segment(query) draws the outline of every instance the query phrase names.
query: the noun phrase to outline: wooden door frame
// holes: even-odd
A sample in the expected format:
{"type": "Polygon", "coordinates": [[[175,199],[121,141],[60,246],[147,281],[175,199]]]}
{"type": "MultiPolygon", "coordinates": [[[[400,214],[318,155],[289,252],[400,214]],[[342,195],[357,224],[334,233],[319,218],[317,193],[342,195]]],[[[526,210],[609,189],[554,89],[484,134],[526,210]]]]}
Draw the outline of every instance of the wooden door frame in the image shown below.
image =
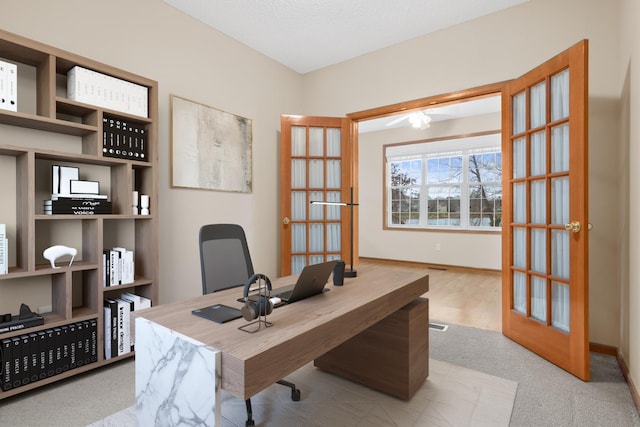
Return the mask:
{"type": "MultiPolygon", "coordinates": [[[[447,93],[389,105],[347,114],[352,123],[351,129],[352,147],[352,162],[351,167],[352,175],[351,180],[354,184],[354,201],[359,201],[359,183],[358,178],[359,174],[358,155],[359,148],[358,141],[358,122],[390,116],[401,113],[407,113],[412,111],[468,101],[496,95],[498,94],[502,95],[505,88],[509,81],[504,81],[496,83],[480,86],[459,91],[447,93]]],[[[357,215],[354,219],[354,264],[359,265],[359,246],[358,242],[359,232],[359,221],[357,215]]],[[[383,199],[386,206],[386,191],[383,199]]]]}

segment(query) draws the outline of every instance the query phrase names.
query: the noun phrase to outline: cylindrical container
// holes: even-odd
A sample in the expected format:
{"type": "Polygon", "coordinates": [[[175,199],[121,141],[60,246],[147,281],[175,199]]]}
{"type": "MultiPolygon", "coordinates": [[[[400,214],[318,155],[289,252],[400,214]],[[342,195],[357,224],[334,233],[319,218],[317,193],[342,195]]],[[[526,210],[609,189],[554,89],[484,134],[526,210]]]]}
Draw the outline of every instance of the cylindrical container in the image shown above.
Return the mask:
{"type": "Polygon", "coordinates": [[[333,272],[333,282],[334,286],[342,286],[344,282],[345,262],[341,260],[339,260],[335,265],[333,272]]]}

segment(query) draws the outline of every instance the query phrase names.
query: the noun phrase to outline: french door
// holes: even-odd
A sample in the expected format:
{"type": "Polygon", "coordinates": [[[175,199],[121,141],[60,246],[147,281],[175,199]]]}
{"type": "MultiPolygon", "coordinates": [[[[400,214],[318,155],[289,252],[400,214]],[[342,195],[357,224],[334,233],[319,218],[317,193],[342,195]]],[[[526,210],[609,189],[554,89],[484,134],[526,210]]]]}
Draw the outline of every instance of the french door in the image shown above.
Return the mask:
{"type": "Polygon", "coordinates": [[[588,189],[587,174],[588,90],[587,81],[588,41],[584,40],[524,75],[508,83],[503,93],[503,268],[502,308],[503,334],[581,379],[589,381],[588,272],[588,189]]]}
{"type": "Polygon", "coordinates": [[[344,118],[282,116],[281,121],[281,270],[281,275],[298,274],[304,266],[337,259],[347,260],[351,225],[349,219],[348,208],[338,205],[311,204],[312,201],[337,203],[350,201],[350,189],[355,185],[352,163],[351,120],[344,118]]]}

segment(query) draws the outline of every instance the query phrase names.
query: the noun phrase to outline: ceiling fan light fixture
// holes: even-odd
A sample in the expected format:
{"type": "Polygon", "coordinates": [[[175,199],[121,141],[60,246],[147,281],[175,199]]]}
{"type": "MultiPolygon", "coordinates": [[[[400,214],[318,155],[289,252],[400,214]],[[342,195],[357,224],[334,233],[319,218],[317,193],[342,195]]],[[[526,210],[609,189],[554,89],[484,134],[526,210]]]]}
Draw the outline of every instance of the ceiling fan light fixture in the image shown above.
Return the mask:
{"type": "Polygon", "coordinates": [[[421,111],[419,112],[411,113],[408,119],[412,127],[416,129],[426,129],[430,127],[431,117],[421,111]]]}

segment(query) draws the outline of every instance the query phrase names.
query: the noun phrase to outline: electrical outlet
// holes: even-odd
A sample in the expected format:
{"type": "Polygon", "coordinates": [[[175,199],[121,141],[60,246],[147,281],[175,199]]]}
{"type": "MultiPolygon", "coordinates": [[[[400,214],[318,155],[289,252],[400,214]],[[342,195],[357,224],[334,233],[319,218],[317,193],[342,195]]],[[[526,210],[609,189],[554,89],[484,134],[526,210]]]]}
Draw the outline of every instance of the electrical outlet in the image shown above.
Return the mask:
{"type": "Polygon", "coordinates": [[[435,248],[436,251],[440,251],[441,250],[441,246],[440,243],[436,243],[435,248]]]}

